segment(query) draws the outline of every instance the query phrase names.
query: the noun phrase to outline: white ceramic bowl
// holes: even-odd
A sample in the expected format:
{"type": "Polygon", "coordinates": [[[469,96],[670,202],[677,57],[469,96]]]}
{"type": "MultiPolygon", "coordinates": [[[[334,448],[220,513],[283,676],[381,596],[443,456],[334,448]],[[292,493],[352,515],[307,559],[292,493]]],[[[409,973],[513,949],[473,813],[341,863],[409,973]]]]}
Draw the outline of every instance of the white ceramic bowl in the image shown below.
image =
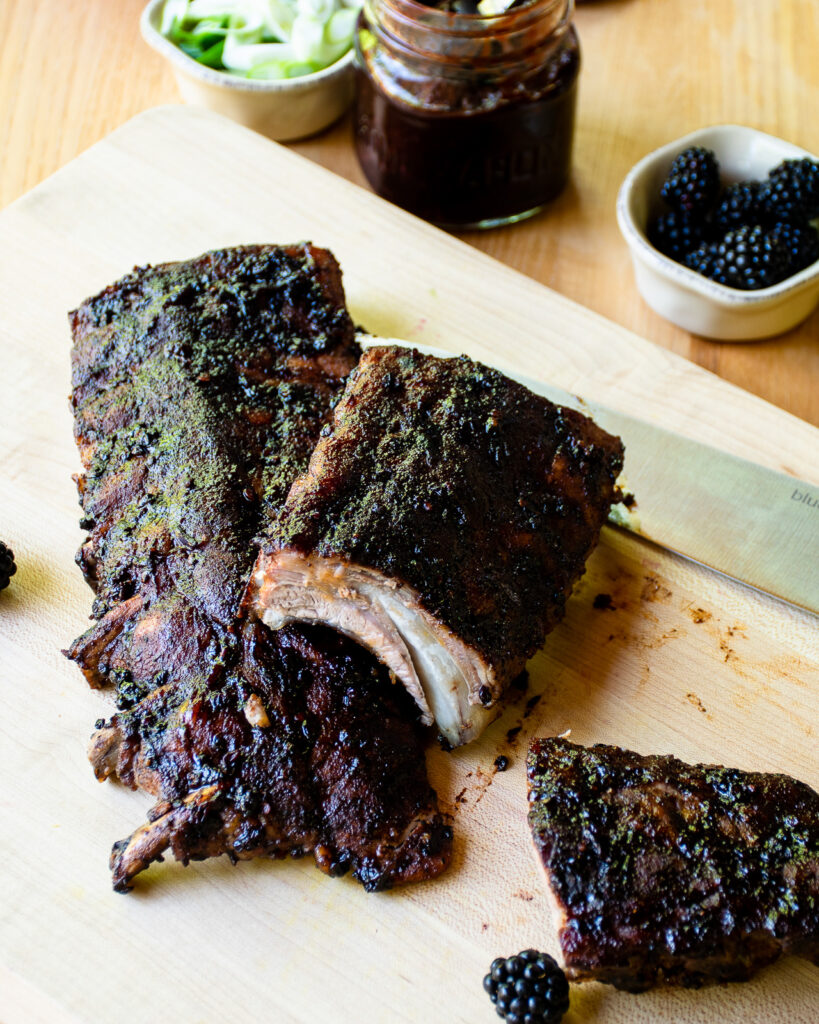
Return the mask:
{"type": "Polygon", "coordinates": [[[275,140],[287,141],[312,135],[327,127],[343,114],[351,102],[353,91],[353,50],[325,70],[296,78],[270,81],[242,79],[202,65],[188,56],[159,32],[163,0],[152,0],[142,12],[140,25],[143,37],[148,44],[171,63],[182,98],[188,103],[207,107],[275,140]]]}
{"type": "Polygon", "coordinates": [[[621,186],[617,202],[617,221],[630,249],[638,288],[645,301],[659,314],[697,335],[729,341],[753,340],[786,332],[808,317],[819,303],[819,261],[771,288],[745,292],[720,285],[665,257],[647,241],[646,230],[649,220],[667,209],[660,198],[660,189],[676,154],[695,144],[715,151],[724,183],[750,179],[764,179],[772,168],[787,158],[817,157],[794,145],[754,129],[737,125],[719,125],[696,131],[650,153],[633,167],[621,186]]]}

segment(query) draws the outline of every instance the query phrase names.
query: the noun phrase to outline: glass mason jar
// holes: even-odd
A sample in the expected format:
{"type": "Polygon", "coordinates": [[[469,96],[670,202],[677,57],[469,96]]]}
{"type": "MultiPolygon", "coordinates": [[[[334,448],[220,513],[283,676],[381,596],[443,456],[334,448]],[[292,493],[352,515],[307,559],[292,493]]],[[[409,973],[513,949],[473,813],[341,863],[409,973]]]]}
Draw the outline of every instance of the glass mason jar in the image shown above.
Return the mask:
{"type": "Polygon", "coordinates": [[[572,22],[573,0],[530,0],[504,13],[490,16],[452,12],[408,0],[365,0],[355,39],[357,85],[354,113],[355,148],[365,175],[377,194],[430,221],[446,228],[483,228],[513,222],[534,214],[563,189],[569,173],[580,56],[578,40],[572,22]]]}

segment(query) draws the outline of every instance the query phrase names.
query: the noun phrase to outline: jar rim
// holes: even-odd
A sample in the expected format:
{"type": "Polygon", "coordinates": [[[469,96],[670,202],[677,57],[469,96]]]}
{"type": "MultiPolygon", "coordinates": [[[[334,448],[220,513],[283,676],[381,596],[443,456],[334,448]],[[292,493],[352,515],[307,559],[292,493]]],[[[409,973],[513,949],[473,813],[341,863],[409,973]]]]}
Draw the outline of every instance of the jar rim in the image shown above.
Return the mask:
{"type": "Polygon", "coordinates": [[[365,0],[365,6],[388,6],[392,8],[393,16],[410,23],[417,29],[427,29],[440,34],[459,38],[484,37],[490,34],[496,37],[519,32],[532,22],[540,22],[551,14],[556,13],[552,30],[557,31],[562,24],[568,25],[572,17],[575,0],[527,0],[521,5],[496,14],[485,15],[446,11],[423,3],[418,0],[365,0]]]}

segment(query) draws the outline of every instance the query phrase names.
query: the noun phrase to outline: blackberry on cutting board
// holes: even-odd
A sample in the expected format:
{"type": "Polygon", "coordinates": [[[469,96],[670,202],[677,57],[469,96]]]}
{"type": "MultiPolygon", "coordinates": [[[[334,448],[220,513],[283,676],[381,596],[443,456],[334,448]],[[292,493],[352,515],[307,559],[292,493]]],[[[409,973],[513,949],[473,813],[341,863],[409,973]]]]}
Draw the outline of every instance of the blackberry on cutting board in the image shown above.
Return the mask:
{"type": "Polygon", "coordinates": [[[768,287],[780,281],[790,274],[787,249],[783,240],[758,226],[745,226],[727,233],[721,241],[713,243],[705,243],[686,257],[684,265],[704,276],[729,287],[742,290],[755,290],[768,287]]]}
{"type": "Polygon", "coordinates": [[[704,217],[717,199],[720,189],[719,165],[713,152],[703,147],[694,146],[685,150],[675,157],[661,191],[661,197],[672,209],[698,217],[704,217]]]}
{"type": "Polygon", "coordinates": [[[0,540],[0,590],[5,589],[9,584],[11,577],[17,572],[13,551],[4,543],[0,540]]]}
{"type": "Polygon", "coordinates": [[[498,1014],[509,1024],[557,1024],[569,1009],[569,986],[565,974],[552,957],[529,948],[512,957],[495,959],[483,983],[498,1014]]]}
{"type": "Polygon", "coordinates": [[[705,221],[674,210],[661,215],[649,225],[648,236],[650,243],[662,253],[677,262],[682,262],[686,254],[696,248],[707,238],[707,226],[705,221]]]}
{"type": "Polygon", "coordinates": [[[819,164],[808,158],[794,160],[786,160],[772,170],[763,184],[760,195],[760,201],[768,217],[778,221],[805,222],[819,217],[819,164]]]}

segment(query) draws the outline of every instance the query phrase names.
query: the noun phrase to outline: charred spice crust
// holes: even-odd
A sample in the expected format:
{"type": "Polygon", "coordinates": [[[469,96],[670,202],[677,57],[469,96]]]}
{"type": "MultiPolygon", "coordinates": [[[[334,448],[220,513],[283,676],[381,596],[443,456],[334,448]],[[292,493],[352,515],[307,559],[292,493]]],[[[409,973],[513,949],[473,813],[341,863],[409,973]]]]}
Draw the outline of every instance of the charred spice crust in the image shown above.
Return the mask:
{"type": "Polygon", "coordinates": [[[595,979],[632,992],[642,991],[660,983],[694,988],[717,982],[745,980],[786,952],[819,962],[819,794],[794,778],[709,765],[690,765],[669,756],[644,756],[613,746],[581,747],[559,737],[533,741],[528,758],[529,824],[553,894],[565,917],[559,934],[568,977],[575,980],[595,979]]]}
{"type": "Polygon", "coordinates": [[[237,618],[238,603],[253,559],[253,538],[266,527],[308,456],[359,353],[344,300],[339,267],[328,251],[302,246],[249,246],[210,253],[185,263],[139,268],[71,314],[74,429],[85,471],[78,479],[84,527],[91,532],[77,559],[95,593],[95,625],[68,650],[93,686],[115,685],[119,714],[98,724],[89,752],[98,779],[115,776],[159,800],[145,825],[113,848],[114,888],[126,890],[136,874],[169,849],[182,862],[225,853],[232,858],[314,854],[320,867],[335,875],[351,869],[367,888],[375,889],[436,874],[448,863],[450,842],[427,780],[413,712],[374,659],[347,640],[320,629],[292,628],[275,636],[237,618]]]}
{"type": "Polygon", "coordinates": [[[615,482],[622,466],[623,445],[578,412],[555,406],[499,372],[467,358],[437,359],[407,348],[370,348],[364,354],[312,456],[308,473],[296,482],[262,550],[270,553],[290,549],[365,566],[416,591],[423,609],[475,651],[494,671],[498,684],[480,691],[481,703],[492,703],[563,616],[565,604],[618,494],[615,482]]]}

